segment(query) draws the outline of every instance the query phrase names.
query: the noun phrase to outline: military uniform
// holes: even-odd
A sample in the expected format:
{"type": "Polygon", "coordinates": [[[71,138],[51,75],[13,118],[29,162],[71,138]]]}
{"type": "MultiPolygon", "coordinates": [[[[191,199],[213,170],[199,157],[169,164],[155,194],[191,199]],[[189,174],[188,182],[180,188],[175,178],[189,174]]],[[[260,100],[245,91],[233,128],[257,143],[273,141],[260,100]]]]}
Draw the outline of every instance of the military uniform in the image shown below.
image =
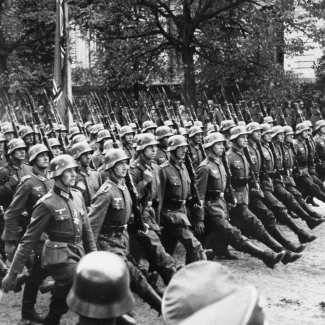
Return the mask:
{"type": "Polygon", "coordinates": [[[162,243],[166,250],[170,255],[174,254],[178,241],[182,243],[186,249],[187,253],[186,260],[187,264],[202,259],[207,259],[199,241],[194,236],[190,230],[191,224],[187,216],[186,202],[189,198],[191,193],[190,192],[191,181],[186,167],[183,163],[180,165],[175,162],[171,157],[168,161],[160,166],[159,174],[162,196],[159,207],[158,212],[160,216],[161,223],[164,227],[162,231],[162,243]]]}
{"type": "Polygon", "coordinates": [[[89,218],[95,241],[98,243],[99,250],[107,251],[116,254],[124,259],[128,266],[130,274],[131,287],[132,291],[136,292],[141,298],[145,297],[149,289],[149,286],[146,280],[138,268],[133,265],[129,260],[129,235],[127,229],[132,213],[132,203],[130,194],[127,187],[115,184],[112,180],[108,179],[101,187],[93,199],[89,214],[89,218]]]}
{"type": "Polygon", "coordinates": [[[66,297],[72,285],[73,277],[78,261],[87,253],[96,250],[95,244],[89,223],[83,198],[81,193],[75,189],[71,189],[69,194],[58,187],[54,185],[54,189],[45,195],[40,199],[35,207],[29,226],[17,249],[14,259],[11,266],[11,271],[20,274],[23,269],[27,259],[35,245],[44,232],[48,237],[45,243],[43,250],[41,263],[43,268],[47,269],[49,274],[55,281],[54,291],[51,300],[49,312],[45,319],[43,324],[58,324],[62,315],[68,311],[68,307],[66,303],[66,297]]]}
{"type": "Polygon", "coordinates": [[[104,164],[105,153],[104,155],[103,152],[98,149],[93,153],[93,155],[91,157],[92,164],[95,169],[98,170],[100,166],[104,164]]]}
{"type": "Polygon", "coordinates": [[[79,168],[75,171],[77,172],[76,179],[76,183],[75,188],[79,190],[82,194],[84,198],[86,207],[88,208],[90,206],[92,197],[94,196],[99,189],[102,184],[102,179],[99,172],[88,167],[86,170],[79,168]]]}
{"type": "Polygon", "coordinates": [[[193,143],[195,142],[191,141],[190,140],[189,147],[190,152],[191,150],[191,155],[194,169],[195,169],[200,165],[203,160],[202,152],[201,151],[199,145],[193,143]]]}
{"type": "Polygon", "coordinates": [[[317,152],[318,156],[321,161],[321,162],[317,167],[316,165],[318,176],[319,174],[319,178],[323,181],[325,180],[325,135],[316,134],[314,138],[315,145],[315,149],[317,152]]]}
{"type": "Polygon", "coordinates": [[[170,157],[170,156],[169,152],[160,145],[158,145],[158,148],[155,160],[156,160],[157,164],[160,165],[168,161],[170,157]]]}
{"type": "Polygon", "coordinates": [[[250,108],[250,111],[253,122],[261,123],[260,122],[261,117],[259,111],[259,110],[256,105],[255,106],[250,108]]]}
{"type": "Polygon", "coordinates": [[[8,163],[7,159],[3,153],[0,155],[0,168],[7,164],[8,163]]]}
{"type": "Polygon", "coordinates": [[[220,248],[215,246],[217,242],[212,240],[215,237],[221,237],[220,241],[228,243],[239,251],[245,239],[241,234],[240,230],[230,224],[229,219],[227,204],[224,198],[224,194],[227,182],[227,176],[223,164],[210,156],[201,163],[196,172],[196,182],[201,202],[204,202],[202,209],[195,209],[193,213],[193,219],[197,221],[204,221],[205,233],[203,237],[203,248],[212,248],[215,252],[220,248]]]}
{"type": "MultiPolygon", "coordinates": [[[[3,241],[18,243],[21,237],[25,232],[33,212],[34,207],[40,198],[41,198],[52,189],[54,185],[53,181],[33,171],[30,175],[23,177],[17,188],[12,202],[5,214],[5,228],[2,237],[3,241]],[[23,218],[22,215],[26,209],[28,216],[23,218]]],[[[35,304],[39,287],[44,279],[48,276],[48,272],[44,269],[41,268],[41,257],[44,244],[46,238],[43,234],[33,249],[34,253],[33,262],[26,280],[23,296],[22,307],[22,317],[28,316],[30,311],[34,309],[35,304]]]]}
{"type": "Polygon", "coordinates": [[[320,120],[321,120],[321,114],[319,109],[316,105],[316,107],[312,106],[310,109],[309,114],[309,119],[312,123],[313,125],[314,126],[317,121],[320,120]]]}
{"type": "Polygon", "coordinates": [[[132,146],[131,144],[131,146],[123,143],[123,149],[126,153],[130,159],[133,158],[136,152],[132,146]]]}
{"type": "Polygon", "coordinates": [[[291,128],[295,127],[296,123],[296,113],[294,108],[290,108],[288,107],[284,109],[284,114],[285,120],[287,125],[293,127],[291,128]]]}
{"type": "Polygon", "coordinates": [[[276,125],[281,125],[282,121],[282,108],[277,106],[273,109],[273,110],[276,123],[276,125]]]}

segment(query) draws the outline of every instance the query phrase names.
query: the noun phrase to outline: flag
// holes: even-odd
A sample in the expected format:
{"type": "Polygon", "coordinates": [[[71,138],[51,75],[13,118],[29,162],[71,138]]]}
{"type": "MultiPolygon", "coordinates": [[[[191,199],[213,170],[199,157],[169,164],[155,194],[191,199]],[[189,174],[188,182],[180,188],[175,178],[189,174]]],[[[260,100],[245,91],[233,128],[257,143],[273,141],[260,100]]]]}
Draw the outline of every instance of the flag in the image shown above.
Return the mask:
{"type": "Polygon", "coordinates": [[[66,97],[72,98],[71,79],[71,71],[69,55],[69,45],[68,22],[68,7],[67,0],[57,0],[56,22],[55,41],[54,66],[53,87],[53,100],[58,109],[58,110],[62,117],[63,122],[68,126],[72,123],[67,105],[66,104],[66,97]]]}

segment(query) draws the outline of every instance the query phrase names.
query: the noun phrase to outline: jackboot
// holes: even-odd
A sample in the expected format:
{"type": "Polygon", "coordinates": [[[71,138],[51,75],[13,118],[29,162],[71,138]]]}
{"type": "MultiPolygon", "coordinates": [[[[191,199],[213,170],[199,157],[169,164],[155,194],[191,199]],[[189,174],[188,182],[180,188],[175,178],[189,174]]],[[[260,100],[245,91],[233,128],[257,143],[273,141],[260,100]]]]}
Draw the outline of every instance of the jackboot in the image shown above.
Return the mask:
{"type": "Polygon", "coordinates": [[[42,295],[43,294],[53,291],[54,287],[54,285],[55,281],[50,277],[49,277],[45,279],[39,287],[39,291],[42,295]]]}
{"type": "Polygon", "coordinates": [[[309,196],[307,197],[306,198],[306,203],[309,204],[310,204],[315,207],[319,207],[319,205],[315,202],[313,197],[309,196]]]}
{"type": "Polygon", "coordinates": [[[317,238],[318,237],[311,233],[309,233],[303,229],[300,229],[297,233],[298,238],[299,240],[302,244],[311,242],[317,239],[317,238]]]}
{"type": "Polygon", "coordinates": [[[145,295],[142,296],[143,301],[147,303],[148,305],[159,313],[159,315],[161,314],[162,300],[161,298],[152,287],[148,285],[148,289],[145,295]]]}
{"type": "Polygon", "coordinates": [[[295,253],[287,250],[285,255],[283,259],[282,258],[282,263],[285,265],[289,263],[291,263],[302,257],[302,254],[298,253],[295,253]]]}
{"type": "Polygon", "coordinates": [[[245,241],[241,248],[242,251],[251,255],[252,256],[257,258],[263,261],[266,266],[273,269],[275,266],[277,264],[282,260],[286,253],[285,251],[282,251],[278,253],[272,253],[266,252],[253,244],[253,243],[249,241],[245,241]]]}
{"type": "Polygon", "coordinates": [[[214,250],[215,255],[220,259],[234,260],[238,260],[238,257],[236,255],[232,254],[232,252],[228,249],[228,245],[224,246],[222,246],[219,248],[214,250]]]}
{"type": "Polygon", "coordinates": [[[283,246],[278,243],[268,232],[265,232],[263,235],[258,238],[256,238],[268,247],[274,251],[278,253],[285,250],[283,246]]]}
{"type": "Polygon", "coordinates": [[[288,213],[291,217],[295,219],[299,219],[298,215],[294,212],[290,210],[289,209],[288,213]]]}
{"type": "Polygon", "coordinates": [[[306,223],[309,228],[312,229],[316,228],[318,226],[324,222],[325,222],[325,219],[317,219],[312,217],[308,215],[308,217],[309,218],[303,219],[306,223]]]}
{"type": "Polygon", "coordinates": [[[302,199],[301,201],[300,199],[300,203],[302,207],[309,215],[310,216],[317,219],[322,219],[323,217],[319,214],[312,208],[308,205],[306,201],[302,199]]]}
{"type": "Polygon", "coordinates": [[[268,229],[269,232],[273,238],[277,241],[286,249],[292,252],[300,253],[301,252],[306,248],[306,245],[304,244],[295,244],[288,240],[287,239],[282,232],[276,225],[274,228],[268,229]]]}

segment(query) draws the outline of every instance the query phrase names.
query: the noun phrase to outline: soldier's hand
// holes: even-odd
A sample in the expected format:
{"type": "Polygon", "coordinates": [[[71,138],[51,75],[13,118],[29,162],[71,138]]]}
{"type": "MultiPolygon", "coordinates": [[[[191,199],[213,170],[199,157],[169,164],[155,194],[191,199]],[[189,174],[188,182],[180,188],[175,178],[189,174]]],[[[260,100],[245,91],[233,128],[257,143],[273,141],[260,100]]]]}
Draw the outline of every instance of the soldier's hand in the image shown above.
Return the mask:
{"type": "Polygon", "coordinates": [[[204,233],[204,223],[201,221],[197,221],[199,222],[193,222],[195,234],[196,233],[200,235],[204,233]]]}
{"type": "Polygon", "coordinates": [[[151,171],[147,170],[145,170],[143,174],[143,179],[146,184],[150,183],[152,181],[153,177],[153,175],[151,171]]]}
{"type": "Polygon", "coordinates": [[[86,187],[84,183],[82,182],[78,182],[76,186],[78,190],[79,190],[83,193],[86,189],[86,187]]]}
{"type": "Polygon", "coordinates": [[[5,293],[8,293],[9,291],[14,289],[17,279],[18,274],[14,273],[10,271],[4,278],[2,281],[2,287],[5,293]]]}
{"type": "Polygon", "coordinates": [[[7,258],[10,262],[12,262],[16,249],[16,245],[14,243],[10,242],[6,242],[5,245],[5,251],[7,258]]]}
{"type": "Polygon", "coordinates": [[[138,234],[139,236],[143,236],[147,234],[149,230],[149,225],[145,223],[144,222],[145,230],[145,231],[138,230],[138,234]]]}
{"type": "Polygon", "coordinates": [[[16,187],[18,184],[18,179],[16,175],[12,175],[11,177],[10,175],[9,182],[10,186],[12,187],[16,187]]]}

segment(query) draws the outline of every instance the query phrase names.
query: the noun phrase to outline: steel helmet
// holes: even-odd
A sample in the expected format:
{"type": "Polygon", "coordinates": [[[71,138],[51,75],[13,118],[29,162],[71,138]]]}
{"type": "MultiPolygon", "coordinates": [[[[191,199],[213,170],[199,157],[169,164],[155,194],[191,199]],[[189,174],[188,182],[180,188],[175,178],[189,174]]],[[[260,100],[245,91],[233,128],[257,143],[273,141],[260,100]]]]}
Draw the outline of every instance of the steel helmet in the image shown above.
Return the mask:
{"type": "Polygon", "coordinates": [[[294,135],[294,131],[293,131],[292,127],[288,126],[284,126],[283,128],[285,132],[286,137],[288,135],[294,135]]]}
{"type": "Polygon", "coordinates": [[[272,126],[270,124],[264,123],[265,124],[261,124],[262,132],[261,134],[262,136],[266,134],[267,133],[272,133],[272,126]]]}
{"type": "Polygon", "coordinates": [[[170,120],[166,120],[165,122],[164,120],[164,125],[170,127],[170,126],[174,126],[174,123],[170,120]]]}
{"type": "Polygon", "coordinates": [[[137,127],[136,123],[131,122],[130,124],[129,122],[129,126],[133,129],[137,129],[137,127]]]}
{"type": "Polygon", "coordinates": [[[173,133],[171,129],[170,128],[170,127],[163,125],[165,126],[160,126],[156,129],[155,136],[156,134],[156,139],[159,140],[165,137],[168,137],[173,135],[173,133]]]}
{"type": "Polygon", "coordinates": [[[313,125],[311,121],[309,120],[305,120],[304,122],[309,128],[313,128],[313,125]]]}
{"type": "Polygon", "coordinates": [[[190,121],[185,121],[183,122],[184,126],[185,127],[192,127],[192,122],[190,121]]]}
{"type": "Polygon", "coordinates": [[[230,131],[230,139],[228,140],[234,140],[238,138],[238,137],[243,135],[247,135],[248,133],[245,126],[237,126],[233,127],[230,131]]]}
{"type": "Polygon", "coordinates": [[[20,138],[24,139],[23,138],[27,135],[32,134],[34,134],[34,130],[29,126],[24,126],[19,130],[19,134],[20,138]]]}
{"type": "Polygon", "coordinates": [[[221,124],[220,128],[222,132],[229,130],[231,128],[236,126],[233,120],[225,120],[221,122],[221,124]]]}
{"type": "Polygon", "coordinates": [[[283,127],[278,125],[276,127],[275,125],[272,129],[272,138],[276,136],[276,135],[281,133],[285,133],[285,131],[283,127]]]}
{"type": "Polygon", "coordinates": [[[84,126],[85,128],[86,130],[88,126],[93,126],[93,123],[91,121],[86,121],[88,122],[85,122],[84,126]]]}
{"type": "Polygon", "coordinates": [[[82,134],[81,133],[79,129],[79,127],[75,126],[73,127],[72,127],[69,129],[68,136],[70,140],[76,135],[78,134],[82,134]]]}
{"type": "Polygon", "coordinates": [[[211,134],[212,133],[219,132],[220,128],[219,127],[217,124],[210,124],[207,129],[206,131],[207,135],[211,134]]]}
{"type": "Polygon", "coordinates": [[[133,139],[133,142],[132,147],[135,148],[137,147],[137,141],[139,137],[141,134],[136,134],[133,139]]]}
{"type": "Polygon", "coordinates": [[[137,139],[137,145],[136,149],[137,151],[144,150],[147,146],[151,146],[158,145],[158,143],[155,136],[152,134],[140,134],[140,135],[137,139]]]}
{"type": "Polygon", "coordinates": [[[100,130],[104,130],[104,127],[102,123],[101,123],[94,125],[91,130],[91,133],[94,135],[96,135],[100,130]]]}
{"type": "Polygon", "coordinates": [[[53,178],[59,176],[66,170],[70,168],[74,168],[78,167],[78,165],[75,161],[70,155],[66,154],[62,154],[52,159],[50,165],[50,178],[53,178]]]}
{"type": "Polygon", "coordinates": [[[130,277],[126,264],[121,257],[113,253],[102,251],[90,253],[84,256],[78,264],[77,267],[73,285],[67,297],[67,303],[70,309],[79,315],[96,319],[102,319],[115,318],[131,311],[135,304],[134,298],[130,290],[130,277]]]}
{"type": "Polygon", "coordinates": [[[49,152],[48,148],[43,144],[36,144],[31,147],[28,152],[29,158],[29,162],[30,166],[31,164],[35,158],[36,158],[38,154],[46,152],[49,152]]]}
{"type": "Polygon", "coordinates": [[[130,159],[124,150],[120,148],[115,149],[115,148],[108,150],[105,155],[104,161],[105,165],[105,170],[108,170],[115,166],[115,164],[121,161],[126,160],[129,162],[130,159]]]}
{"type": "Polygon", "coordinates": [[[22,149],[22,148],[26,149],[26,145],[24,141],[22,139],[18,138],[19,139],[13,139],[9,142],[8,147],[8,154],[14,153],[12,152],[17,149],[22,149]]]}
{"type": "Polygon", "coordinates": [[[87,141],[87,137],[83,134],[79,134],[75,136],[74,136],[70,143],[70,146],[72,146],[77,143],[79,142],[86,141],[87,141]]]}
{"type": "Polygon", "coordinates": [[[79,159],[81,155],[88,152],[92,153],[93,151],[93,150],[90,145],[86,141],[82,141],[77,143],[72,146],[73,158],[77,160],[78,159],[79,159]]]}
{"type": "Polygon", "coordinates": [[[105,139],[107,140],[107,139],[111,138],[111,135],[109,131],[105,129],[101,130],[100,130],[97,135],[96,143],[98,143],[105,139]]]}
{"type": "Polygon", "coordinates": [[[208,148],[214,145],[215,143],[220,142],[226,142],[226,139],[224,135],[219,132],[214,132],[210,134],[205,138],[205,141],[204,148],[208,148]]]}
{"type": "Polygon", "coordinates": [[[135,134],[135,133],[132,127],[128,125],[121,127],[120,132],[120,136],[122,137],[127,134],[135,134]]]}
{"type": "Polygon", "coordinates": [[[189,137],[191,138],[195,136],[195,135],[200,133],[201,135],[203,132],[201,128],[202,127],[197,126],[194,126],[190,128],[189,131],[189,137]]]}
{"type": "Polygon", "coordinates": [[[188,144],[187,140],[184,136],[180,135],[172,135],[168,140],[168,146],[167,151],[172,151],[178,148],[179,147],[184,146],[188,146],[188,144]]]}
{"type": "Polygon", "coordinates": [[[149,129],[153,129],[152,128],[156,129],[157,127],[156,123],[153,122],[149,120],[150,121],[147,121],[143,122],[142,129],[143,134],[145,132],[149,129]]]}
{"type": "Polygon", "coordinates": [[[309,131],[309,128],[307,124],[305,123],[298,123],[300,124],[296,125],[296,129],[295,134],[297,135],[303,132],[304,131],[309,131]]]}
{"type": "Polygon", "coordinates": [[[49,139],[48,140],[49,144],[51,147],[51,148],[55,146],[61,146],[61,144],[59,140],[57,139],[59,138],[51,138],[49,139]]]}
{"type": "Polygon", "coordinates": [[[60,127],[61,132],[66,132],[67,130],[66,126],[63,124],[59,124],[59,129],[60,127]]]}
{"type": "Polygon", "coordinates": [[[0,142],[5,142],[6,140],[2,132],[0,132],[0,142]]]}
{"type": "Polygon", "coordinates": [[[246,126],[246,122],[244,121],[238,121],[238,126],[246,126]]]}
{"type": "MultiPolygon", "coordinates": [[[[103,154],[106,154],[107,151],[114,148],[113,140],[111,139],[104,141],[103,152],[103,154]]],[[[116,140],[116,142],[118,146],[118,148],[123,148],[123,147],[120,141],[118,140],[116,140]]]]}
{"type": "Polygon", "coordinates": [[[253,132],[258,130],[262,130],[262,129],[259,123],[255,122],[252,122],[248,124],[247,125],[246,127],[248,134],[252,134],[253,132]]]}
{"type": "Polygon", "coordinates": [[[2,127],[3,134],[14,132],[14,131],[13,127],[11,123],[7,124],[2,127]]]}
{"type": "Polygon", "coordinates": [[[316,122],[314,128],[314,132],[315,132],[320,128],[323,126],[325,126],[325,122],[324,120],[320,120],[316,122]]]}
{"type": "Polygon", "coordinates": [[[188,133],[186,129],[182,127],[180,127],[179,130],[180,134],[185,137],[186,136],[187,138],[188,134],[188,133]]]}
{"type": "Polygon", "coordinates": [[[203,125],[201,121],[194,121],[194,126],[199,126],[197,127],[203,128],[203,125]]]}
{"type": "Polygon", "coordinates": [[[274,121],[272,117],[270,116],[266,116],[265,118],[264,116],[263,123],[266,123],[273,124],[274,121]]]}

